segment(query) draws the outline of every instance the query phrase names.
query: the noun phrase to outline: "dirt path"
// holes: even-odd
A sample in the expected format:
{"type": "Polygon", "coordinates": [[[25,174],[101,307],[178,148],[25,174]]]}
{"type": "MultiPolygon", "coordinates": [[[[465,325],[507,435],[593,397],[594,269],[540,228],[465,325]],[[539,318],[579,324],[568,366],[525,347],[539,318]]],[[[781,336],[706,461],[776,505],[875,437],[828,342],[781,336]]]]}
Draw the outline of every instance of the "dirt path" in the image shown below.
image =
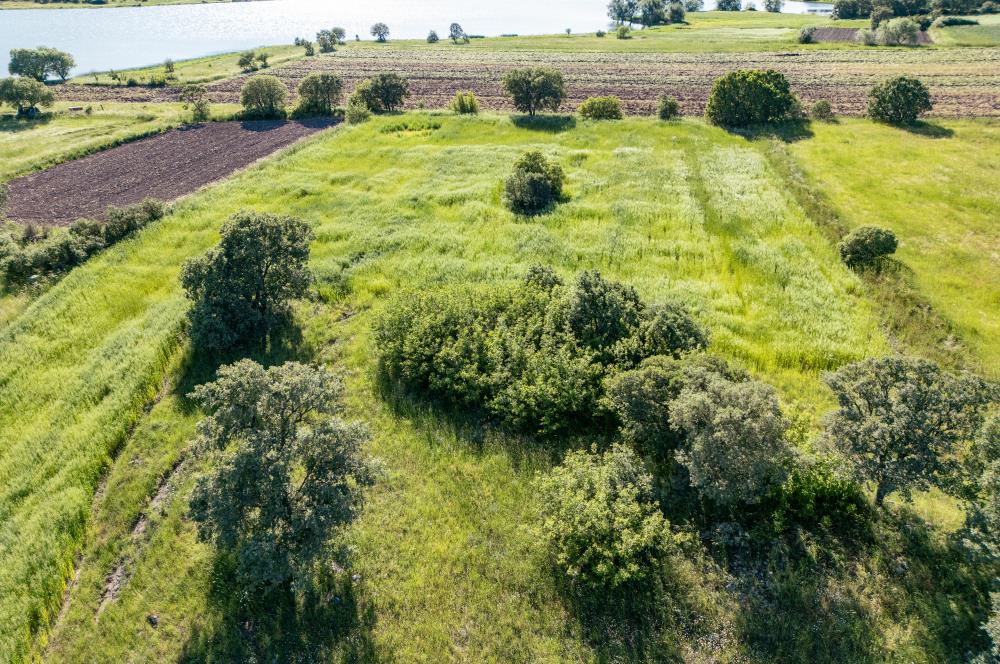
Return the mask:
{"type": "Polygon", "coordinates": [[[111,149],[14,180],[10,184],[9,217],[17,221],[59,225],[66,225],[81,217],[100,218],[109,205],[122,206],[132,204],[149,197],[170,201],[226,176],[302,138],[333,125],[329,120],[296,122],[223,122],[189,126],[111,149]]]}

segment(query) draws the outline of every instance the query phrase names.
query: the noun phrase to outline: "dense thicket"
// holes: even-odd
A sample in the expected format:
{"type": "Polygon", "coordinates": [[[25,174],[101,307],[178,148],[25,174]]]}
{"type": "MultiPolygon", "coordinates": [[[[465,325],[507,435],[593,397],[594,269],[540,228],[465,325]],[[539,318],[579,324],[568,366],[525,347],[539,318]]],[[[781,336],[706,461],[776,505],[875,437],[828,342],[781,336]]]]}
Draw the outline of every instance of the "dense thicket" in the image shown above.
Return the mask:
{"type": "Polygon", "coordinates": [[[651,306],[642,302],[632,287],[606,280],[597,271],[582,272],[571,287],[563,284],[550,269],[537,268],[520,285],[446,289],[431,293],[408,295],[392,304],[376,322],[375,337],[384,374],[414,394],[432,395],[456,406],[483,411],[505,424],[531,432],[548,434],[581,428],[602,417],[603,378],[616,370],[634,368],[642,359],[654,355],[677,355],[706,346],[706,334],[679,305],[651,306]]]}
{"type": "Polygon", "coordinates": [[[774,70],[736,70],[716,79],[712,87],[706,108],[706,116],[711,123],[722,126],[741,127],[764,124],[780,121],[788,118],[797,105],[797,100],[783,74],[774,70]]]}

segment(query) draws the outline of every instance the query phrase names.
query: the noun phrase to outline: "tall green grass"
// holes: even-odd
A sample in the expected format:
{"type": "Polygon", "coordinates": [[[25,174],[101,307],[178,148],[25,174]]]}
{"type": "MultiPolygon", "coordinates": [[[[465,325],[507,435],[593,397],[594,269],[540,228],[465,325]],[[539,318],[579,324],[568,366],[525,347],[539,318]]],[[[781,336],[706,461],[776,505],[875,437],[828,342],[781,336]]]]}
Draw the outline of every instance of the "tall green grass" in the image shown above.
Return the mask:
{"type": "MultiPolygon", "coordinates": [[[[176,280],[181,262],[211,245],[223,220],[242,206],[301,216],[317,230],[312,262],[322,300],[304,304],[299,313],[310,357],[347,371],[354,415],[373,421],[379,433],[371,449],[386,461],[387,477],[372,494],[367,512],[349,535],[376,620],[371,637],[380,649],[404,661],[547,659],[588,659],[617,652],[588,643],[559,599],[532,528],[535,507],[529,479],[552,461],[552,454],[484,430],[473,433],[441,423],[420,409],[395,413],[376,398],[368,324],[387,296],[400,290],[516,278],[532,263],[549,263],[566,276],[591,266],[636,286],[644,299],[682,298],[713,332],[713,350],[738,360],[780,387],[789,406],[813,414],[827,403],[818,371],[885,349],[884,340],[855,277],[839,265],[834,250],[785,191],[781,180],[752,145],[695,121],[667,124],[646,120],[583,124],[562,132],[540,131],[498,117],[466,118],[412,114],[339,130],[184,202],[173,215],[74,272],[12,323],[0,336],[0,515],[0,648],[17,656],[56,613],[100,476],[157,389],[179,338],[185,305],[176,280]],[[526,149],[540,149],[567,169],[569,199],[549,215],[529,220],[515,217],[500,204],[501,183],[515,157],[526,149]]],[[[52,649],[53,661],[118,660],[142,651],[150,658],[198,647],[210,630],[201,550],[182,519],[183,499],[162,546],[182,548],[178,558],[149,547],[120,599],[95,622],[97,580],[108,574],[107,555],[87,556],[67,622],[52,649]],[[134,638],[146,612],[169,611],[183,625],[160,630],[148,642],[134,638]],[[159,590],[172,579],[189,592],[159,590]]],[[[188,421],[166,401],[155,409],[170,427],[188,421]]]]}

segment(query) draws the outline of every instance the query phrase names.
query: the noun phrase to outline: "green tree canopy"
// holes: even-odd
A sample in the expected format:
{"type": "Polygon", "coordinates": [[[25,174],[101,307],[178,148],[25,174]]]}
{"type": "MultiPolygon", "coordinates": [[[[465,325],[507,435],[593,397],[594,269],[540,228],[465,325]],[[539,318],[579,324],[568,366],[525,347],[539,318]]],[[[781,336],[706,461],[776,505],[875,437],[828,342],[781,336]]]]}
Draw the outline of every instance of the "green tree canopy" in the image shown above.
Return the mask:
{"type": "Polygon", "coordinates": [[[43,47],[33,49],[29,48],[11,49],[10,54],[10,60],[8,68],[10,74],[32,78],[39,82],[43,82],[53,75],[64,81],[68,78],[70,72],[75,65],[75,60],[71,55],[53,48],[43,47]]]}
{"type": "Polygon", "coordinates": [[[35,114],[39,107],[51,107],[55,101],[55,94],[43,84],[30,78],[19,77],[13,78],[0,79],[0,103],[5,103],[14,107],[20,116],[30,116],[35,114]]]}
{"type": "Polygon", "coordinates": [[[343,88],[343,80],[335,74],[318,72],[312,72],[305,77],[298,86],[298,93],[300,97],[299,108],[301,112],[323,115],[330,115],[341,96],[343,88]]]}
{"type": "Polygon", "coordinates": [[[307,224],[297,219],[241,210],[222,226],[220,243],[205,254],[187,261],[181,275],[182,284],[193,304],[189,314],[192,340],[196,346],[212,351],[224,351],[239,344],[255,342],[264,345],[271,333],[285,323],[290,315],[289,300],[304,295],[310,279],[307,263],[313,233],[307,224]]]}
{"type": "Polygon", "coordinates": [[[957,469],[956,454],[960,442],[972,439],[982,423],[986,406],[995,398],[995,391],[982,380],[969,374],[951,375],[934,363],[921,359],[882,356],[850,364],[824,377],[838,401],[838,408],[827,417],[824,436],[833,447],[839,450],[860,480],[873,482],[876,487],[876,503],[881,506],[888,495],[897,492],[908,498],[913,490],[925,490],[933,486],[948,488],[957,469]]]}
{"type": "Polygon", "coordinates": [[[266,369],[250,359],[220,368],[216,381],[197,387],[192,396],[210,414],[199,424],[196,448],[213,459],[212,471],[200,478],[191,498],[190,515],[197,524],[200,539],[211,542],[235,556],[243,579],[266,592],[307,584],[315,562],[329,550],[329,541],[339,528],[353,519],[361,506],[360,489],[373,483],[374,472],[359,450],[370,436],[362,425],[346,423],[336,416],[341,408],[341,383],[325,370],[292,363],[266,369]]]}
{"type": "Polygon", "coordinates": [[[534,68],[516,69],[505,74],[502,79],[502,84],[506,92],[511,96],[514,107],[519,111],[527,113],[532,116],[539,110],[549,110],[556,111],[566,98],[565,82],[561,73],[553,69],[541,67],[534,68]]]}

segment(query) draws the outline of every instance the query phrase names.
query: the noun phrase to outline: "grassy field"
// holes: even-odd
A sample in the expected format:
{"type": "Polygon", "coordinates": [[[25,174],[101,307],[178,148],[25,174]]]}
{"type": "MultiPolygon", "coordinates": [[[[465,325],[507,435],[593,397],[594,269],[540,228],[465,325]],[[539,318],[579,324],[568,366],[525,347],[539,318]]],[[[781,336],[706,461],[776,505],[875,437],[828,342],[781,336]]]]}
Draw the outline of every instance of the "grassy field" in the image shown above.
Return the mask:
{"type": "Polygon", "coordinates": [[[1000,13],[991,15],[982,15],[971,17],[978,21],[980,25],[970,26],[954,26],[943,28],[936,28],[931,30],[931,34],[936,44],[943,46],[995,46],[1000,45],[1000,13]]]}
{"type": "Polygon", "coordinates": [[[947,122],[941,130],[921,134],[855,120],[845,120],[835,125],[813,123],[814,137],[793,144],[789,148],[821,190],[827,194],[849,225],[875,224],[891,228],[900,239],[899,260],[911,270],[919,289],[936,309],[953,324],[960,343],[969,346],[978,361],[978,368],[994,378],[1000,377],[1000,290],[989,284],[1000,284],[1000,226],[1000,191],[995,183],[1000,168],[1000,123],[992,120],[947,122]]]}
{"type": "MultiPolygon", "coordinates": [[[[241,207],[299,215],[316,229],[312,263],[320,295],[296,309],[304,337],[288,353],[345,372],[353,416],[370,420],[377,434],[370,451],[384,460],[386,473],[349,535],[358,582],[342,596],[352,616],[338,645],[345,657],[415,661],[605,660],[635,657],[627,634],[610,632],[596,642],[557,591],[532,526],[536,507],[529,479],[553,462],[554,452],[490,430],[452,422],[414,404],[387,405],[376,393],[369,323],[388,297],[404,289],[517,278],[532,262],[549,263],[566,276],[590,266],[635,285],[646,299],[683,298],[713,333],[712,351],[732,358],[779,387],[787,409],[807,427],[829,403],[818,372],[888,348],[862,282],[840,265],[830,241],[798,205],[759,145],[692,121],[667,124],[636,120],[550,131],[517,125],[506,117],[462,118],[412,113],[334,131],[181,203],[173,215],[70,274],[0,333],[0,515],[0,587],[21,589],[0,597],[0,647],[16,654],[60,612],[63,582],[73,576],[73,554],[83,542],[79,581],[48,645],[44,636],[34,647],[50,661],[237,660],[241,628],[226,621],[211,550],[197,543],[183,514],[198,460],[179,465],[198,414],[182,397],[205,369],[188,362],[179,335],[185,305],[176,282],[182,260],[212,245],[221,221],[241,207]],[[547,217],[521,221],[502,209],[499,185],[512,159],[527,147],[543,150],[567,168],[570,200],[547,217]],[[120,567],[126,582],[105,602],[106,577],[120,567]],[[116,452],[106,488],[90,500],[116,452]],[[155,631],[145,620],[152,613],[160,618],[155,631]],[[143,404],[159,401],[145,417],[143,404]]],[[[839,655],[908,661],[948,660],[973,638],[982,607],[969,598],[979,590],[943,552],[943,537],[911,526],[884,540],[870,556],[846,552],[848,562],[809,584],[787,575],[781,588],[799,599],[783,611],[741,610],[739,590],[726,590],[725,574],[691,553],[676,562],[677,612],[655,639],[658,651],[696,661],[719,661],[742,655],[758,661],[833,660],[839,655]],[[886,567],[901,551],[915,554],[904,577],[895,579],[886,567]],[[919,558],[907,537],[922,538],[919,558]]]]}
{"type": "MultiPolygon", "coordinates": [[[[235,52],[192,59],[176,61],[174,75],[177,79],[168,81],[172,85],[181,85],[191,83],[202,83],[231,77],[242,73],[238,64],[239,54],[235,52]]],[[[269,57],[269,64],[273,66],[302,57],[303,53],[302,47],[288,46],[270,46],[254,49],[258,52],[266,52],[269,57]]],[[[148,82],[151,77],[164,77],[168,76],[163,64],[154,66],[118,71],[126,79],[134,78],[141,83],[148,82]]],[[[109,85],[114,83],[107,72],[82,75],[69,80],[69,84],[96,84],[109,85]]]]}
{"type": "Polygon", "coordinates": [[[182,122],[189,114],[178,104],[128,104],[102,103],[88,104],[92,112],[87,113],[83,105],[70,102],[60,102],[54,108],[52,113],[39,119],[28,121],[9,116],[0,116],[0,183],[34,170],[39,170],[141,136],[163,131],[182,122]]]}

